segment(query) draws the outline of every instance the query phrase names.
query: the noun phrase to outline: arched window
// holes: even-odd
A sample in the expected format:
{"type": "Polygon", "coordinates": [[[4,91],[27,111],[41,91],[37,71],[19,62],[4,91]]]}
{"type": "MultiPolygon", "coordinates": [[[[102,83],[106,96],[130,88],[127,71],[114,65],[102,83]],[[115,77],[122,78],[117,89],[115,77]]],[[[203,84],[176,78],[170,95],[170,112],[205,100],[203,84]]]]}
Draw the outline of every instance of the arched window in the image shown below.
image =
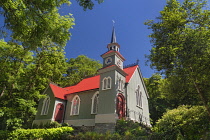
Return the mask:
{"type": "Polygon", "coordinates": [[[49,96],[43,100],[43,104],[42,108],[41,115],[47,115],[48,113],[50,102],[50,97],[49,96]]]}
{"type": "Polygon", "coordinates": [[[71,110],[70,116],[71,115],[79,115],[80,101],[80,99],[78,95],[74,95],[76,96],[72,99],[71,110]]]}
{"type": "Polygon", "coordinates": [[[111,77],[108,77],[107,80],[107,89],[111,89],[111,77]]]}
{"type": "Polygon", "coordinates": [[[140,86],[138,85],[136,92],[136,102],[137,106],[142,108],[142,92],[140,90],[140,86]]]}
{"type": "Polygon", "coordinates": [[[124,87],[124,83],[122,79],[120,78],[118,81],[118,89],[122,91],[124,87]]]}
{"type": "Polygon", "coordinates": [[[111,89],[111,85],[112,81],[111,77],[105,77],[102,82],[102,90],[111,89]]]}
{"type": "Polygon", "coordinates": [[[106,76],[103,80],[102,89],[105,90],[107,86],[107,80],[106,76]]]}
{"type": "Polygon", "coordinates": [[[98,110],[99,96],[99,92],[98,91],[93,95],[92,100],[92,105],[91,114],[97,114],[98,110]]]}
{"type": "Polygon", "coordinates": [[[118,89],[121,90],[121,79],[119,79],[118,82],[118,89]]]}

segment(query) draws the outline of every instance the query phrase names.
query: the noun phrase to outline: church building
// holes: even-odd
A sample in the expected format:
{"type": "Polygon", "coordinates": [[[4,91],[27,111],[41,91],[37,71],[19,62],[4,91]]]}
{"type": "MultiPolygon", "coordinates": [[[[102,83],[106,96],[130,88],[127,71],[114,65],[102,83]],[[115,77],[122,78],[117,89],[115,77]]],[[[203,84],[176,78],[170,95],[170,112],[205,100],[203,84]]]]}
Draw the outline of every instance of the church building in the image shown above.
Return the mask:
{"type": "Polygon", "coordinates": [[[107,45],[108,51],[101,55],[103,59],[103,68],[99,69],[97,75],[92,77],[86,78],[77,84],[73,86],[67,87],[59,87],[58,85],[50,83],[44,92],[48,96],[44,99],[41,99],[38,106],[38,110],[37,114],[33,123],[36,124],[45,123],[53,121],[56,121],[60,123],[67,123],[71,126],[89,126],[94,127],[96,131],[100,129],[100,130],[104,131],[114,129],[117,120],[121,119],[130,120],[140,123],[146,126],[151,126],[150,122],[149,113],[148,98],[149,98],[138,63],[125,67],[123,67],[123,63],[125,59],[120,53],[120,46],[116,40],[115,30],[113,26],[111,41],[112,42],[107,45]]]}

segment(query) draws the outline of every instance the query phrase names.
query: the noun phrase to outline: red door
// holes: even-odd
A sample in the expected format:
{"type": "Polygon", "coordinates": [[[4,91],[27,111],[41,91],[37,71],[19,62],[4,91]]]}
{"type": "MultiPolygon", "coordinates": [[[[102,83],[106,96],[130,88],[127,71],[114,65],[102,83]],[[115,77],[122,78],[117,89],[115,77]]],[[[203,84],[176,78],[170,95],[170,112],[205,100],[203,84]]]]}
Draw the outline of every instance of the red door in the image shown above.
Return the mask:
{"type": "Polygon", "coordinates": [[[125,101],[123,95],[118,95],[117,100],[117,112],[119,119],[121,119],[125,117],[125,101]]]}
{"type": "Polygon", "coordinates": [[[59,123],[61,123],[63,118],[64,109],[64,105],[62,103],[58,103],[56,106],[54,118],[54,120],[58,122],[59,123]]]}

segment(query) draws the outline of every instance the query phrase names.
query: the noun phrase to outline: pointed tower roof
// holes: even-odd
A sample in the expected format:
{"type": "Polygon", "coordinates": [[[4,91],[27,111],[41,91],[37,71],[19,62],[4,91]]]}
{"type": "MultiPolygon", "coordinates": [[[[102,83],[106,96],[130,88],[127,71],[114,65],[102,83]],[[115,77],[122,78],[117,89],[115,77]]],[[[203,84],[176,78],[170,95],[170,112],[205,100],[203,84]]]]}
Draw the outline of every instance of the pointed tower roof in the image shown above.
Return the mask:
{"type": "Polygon", "coordinates": [[[113,27],[111,40],[110,44],[111,43],[117,43],[116,38],[115,29],[113,24],[113,27]]]}
{"type": "Polygon", "coordinates": [[[111,42],[107,45],[108,51],[115,50],[113,51],[118,51],[119,52],[120,45],[117,43],[115,30],[114,23],[115,23],[113,20],[113,27],[112,31],[111,42]]]}

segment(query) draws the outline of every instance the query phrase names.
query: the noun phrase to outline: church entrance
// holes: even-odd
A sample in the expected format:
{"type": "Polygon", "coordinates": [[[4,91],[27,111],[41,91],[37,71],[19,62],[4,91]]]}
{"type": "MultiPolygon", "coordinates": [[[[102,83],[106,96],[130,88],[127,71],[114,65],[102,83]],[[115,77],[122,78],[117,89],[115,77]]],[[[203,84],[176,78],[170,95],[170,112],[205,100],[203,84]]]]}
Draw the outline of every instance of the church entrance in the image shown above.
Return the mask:
{"type": "Polygon", "coordinates": [[[125,100],[123,95],[122,94],[118,94],[117,98],[117,102],[116,106],[117,112],[119,119],[121,119],[125,117],[125,100]]]}
{"type": "Polygon", "coordinates": [[[53,119],[59,123],[61,123],[63,118],[64,109],[64,105],[62,103],[58,103],[56,106],[54,117],[55,118],[53,119]]]}

